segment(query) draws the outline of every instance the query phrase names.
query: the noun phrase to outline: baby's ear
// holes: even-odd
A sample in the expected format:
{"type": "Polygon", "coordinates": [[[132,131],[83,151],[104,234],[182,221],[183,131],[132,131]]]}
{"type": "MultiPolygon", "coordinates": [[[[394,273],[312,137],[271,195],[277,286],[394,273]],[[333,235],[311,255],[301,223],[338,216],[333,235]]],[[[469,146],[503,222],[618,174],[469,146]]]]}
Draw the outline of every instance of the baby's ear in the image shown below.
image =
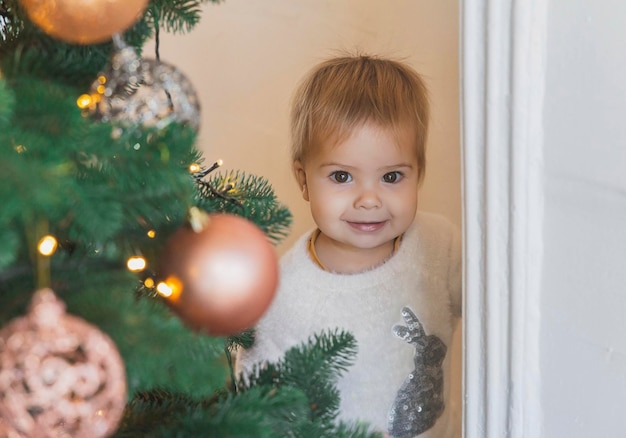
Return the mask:
{"type": "Polygon", "coordinates": [[[296,160],[293,164],[294,173],[302,193],[303,198],[305,201],[309,201],[308,187],[306,181],[306,175],[303,164],[300,160],[296,160]]]}

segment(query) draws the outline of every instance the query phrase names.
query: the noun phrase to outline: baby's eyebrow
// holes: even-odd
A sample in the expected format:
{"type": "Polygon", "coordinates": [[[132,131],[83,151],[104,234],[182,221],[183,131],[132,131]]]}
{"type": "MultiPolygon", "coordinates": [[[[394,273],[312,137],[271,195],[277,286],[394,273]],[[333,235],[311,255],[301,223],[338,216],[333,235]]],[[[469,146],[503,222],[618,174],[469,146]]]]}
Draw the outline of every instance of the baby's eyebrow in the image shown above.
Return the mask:
{"type": "Polygon", "coordinates": [[[400,163],[391,165],[387,166],[384,166],[378,169],[382,170],[395,169],[402,168],[406,168],[413,169],[414,167],[412,164],[408,163],[400,163]]]}
{"type": "MultiPolygon", "coordinates": [[[[396,163],[390,165],[382,166],[376,169],[377,171],[381,171],[385,172],[393,170],[404,169],[408,170],[412,170],[416,167],[410,163],[396,163]]],[[[331,161],[333,162],[324,162],[319,165],[320,168],[335,167],[340,168],[344,170],[351,171],[358,169],[358,166],[353,166],[348,164],[337,162],[331,161]]]]}
{"type": "Polygon", "coordinates": [[[356,168],[356,166],[353,166],[342,163],[336,162],[325,162],[327,163],[322,163],[321,162],[320,167],[339,167],[343,168],[350,169],[356,168]]]}

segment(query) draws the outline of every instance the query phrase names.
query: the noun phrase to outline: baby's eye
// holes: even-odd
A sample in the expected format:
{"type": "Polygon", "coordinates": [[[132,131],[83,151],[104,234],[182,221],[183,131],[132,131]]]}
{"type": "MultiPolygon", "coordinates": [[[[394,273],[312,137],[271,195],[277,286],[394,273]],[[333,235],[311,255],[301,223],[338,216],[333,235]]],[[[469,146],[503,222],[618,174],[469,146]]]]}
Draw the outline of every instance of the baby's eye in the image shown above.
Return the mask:
{"type": "Polygon", "coordinates": [[[351,181],[352,177],[351,176],[348,172],[342,171],[336,171],[331,173],[330,177],[334,182],[339,183],[345,183],[351,181]]]}
{"type": "Polygon", "coordinates": [[[383,175],[383,178],[382,178],[385,183],[396,183],[400,181],[402,179],[403,175],[401,172],[397,171],[392,171],[394,172],[389,172],[383,175]]]}

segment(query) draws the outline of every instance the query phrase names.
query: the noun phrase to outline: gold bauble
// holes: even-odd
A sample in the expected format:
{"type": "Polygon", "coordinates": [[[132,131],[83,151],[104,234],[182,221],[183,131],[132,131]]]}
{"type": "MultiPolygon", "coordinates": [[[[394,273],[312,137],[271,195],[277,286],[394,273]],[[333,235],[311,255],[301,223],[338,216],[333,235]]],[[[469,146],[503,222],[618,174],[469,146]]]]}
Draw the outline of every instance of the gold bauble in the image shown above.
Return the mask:
{"type": "Polygon", "coordinates": [[[72,44],[91,44],[103,42],[110,39],[114,34],[122,32],[134,24],[141,16],[147,6],[148,0],[20,0],[21,4],[32,21],[44,31],[51,36],[72,44]]]}

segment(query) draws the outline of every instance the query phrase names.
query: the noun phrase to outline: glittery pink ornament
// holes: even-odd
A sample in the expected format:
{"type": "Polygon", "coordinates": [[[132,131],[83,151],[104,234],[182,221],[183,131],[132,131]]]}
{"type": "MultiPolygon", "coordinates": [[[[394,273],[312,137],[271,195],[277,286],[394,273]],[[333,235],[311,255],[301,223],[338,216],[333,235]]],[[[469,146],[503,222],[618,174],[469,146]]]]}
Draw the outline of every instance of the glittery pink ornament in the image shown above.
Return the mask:
{"type": "Polygon", "coordinates": [[[19,437],[53,437],[94,438],[108,436],[115,431],[122,416],[126,401],[126,385],[124,364],[113,342],[94,326],[81,319],[65,313],[65,306],[49,288],[35,292],[28,315],[13,320],[0,331],[0,436],[19,437]]]}

